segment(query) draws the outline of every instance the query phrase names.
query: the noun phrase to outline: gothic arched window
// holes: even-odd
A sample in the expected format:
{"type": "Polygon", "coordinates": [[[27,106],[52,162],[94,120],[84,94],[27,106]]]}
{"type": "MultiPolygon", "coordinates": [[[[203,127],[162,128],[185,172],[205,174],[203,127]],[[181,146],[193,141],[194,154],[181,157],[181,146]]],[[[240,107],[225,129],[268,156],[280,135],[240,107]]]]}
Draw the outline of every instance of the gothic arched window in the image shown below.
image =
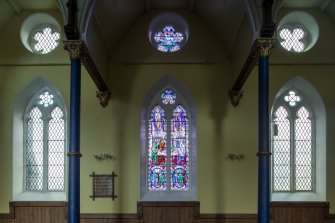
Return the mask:
{"type": "Polygon", "coordinates": [[[316,201],[325,199],[325,148],[325,109],[321,98],[316,90],[307,81],[300,77],[296,77],[283,86],[277,95],[273,104],[271,119],[271,135],[272,157],[272,201],[278,201],[282,200],[289,201],[296,201],[305,200],[316,201]]]}
{"type": "Polygon", "coordinates": [[[147,105],[146,111],[142,113],[142,135],[141,172],[141,192],[142,200],[196,200],[196,163],[195,130],[193,120],[194,111],[190,109],[189,104],[183,95],[175,88],[171,86],[165,86],[155,93],[147,105]]]}
{"type": "Polygon", "coordinates": [[[39,77],[30,83],[23,91],[16,101],[13,114],[13,189],[13,200],[18,201],[22,200],[35,201],[66,201],[66,162],[67,140],[67,115],[64,101],[61,95],[53,86],[50,82],[43,78],[39,77]]]}

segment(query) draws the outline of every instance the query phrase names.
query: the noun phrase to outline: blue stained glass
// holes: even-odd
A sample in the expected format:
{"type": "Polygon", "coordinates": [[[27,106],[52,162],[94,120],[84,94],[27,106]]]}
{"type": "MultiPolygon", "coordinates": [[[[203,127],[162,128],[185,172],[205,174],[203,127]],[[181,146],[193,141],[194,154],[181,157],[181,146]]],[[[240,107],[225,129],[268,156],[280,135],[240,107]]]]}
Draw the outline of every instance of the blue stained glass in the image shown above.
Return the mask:
{"type": "Polygon", "coordinates": [[[175,103],[176,95],[171,89],[168,89],[161,94],[162,102],[165,104],[173,104],[175,103]]]}
{"type": "Polygon", "coordinates": [[[185,191],[189,189],[189,128],[189,122],[186,116],[186,111],[180,104],[173,110],[173,114],[174,118],[171,121],[171,154],[170,161],[171,167],[170,165],[171,177],[171,190],[178,191],[182,190],[185,191]]]}
{"type": "Polygon", "coordinates": [[[164,27],[163,32],[159,32],[155,33],[154,39],[158,44],[158,50],[162,51],[163,52],[174,52],[179,50],[180,48],[180,44],[184,38],[182,33],[178,32],[175,32],[175,30],[172,25],[168,25],[164,27]]]}
{"type": "Polygon", "coordinates": [[[186,166],[179,166],[173,165],[171,168],[171,186],[172,190],[176,190],[178,191],[183,190],[187,190],[189,187],[189,174],[188,167],[186,166]]]}
{"type": "Polygon", "coordinates": [[[148,189],[151,191],[161,191],[166,189],[166,171],[165,166],[153,165],[148,167],[148,189]]]}
{"type": "Polygon", "coordinates": [[[157,104],[151,111],[151,118],[149,119],[148,146],[148,191],[157,191],[166,190],[166,172],[167,142],[167,125],[164,116],[164,110],[157,104]]]}

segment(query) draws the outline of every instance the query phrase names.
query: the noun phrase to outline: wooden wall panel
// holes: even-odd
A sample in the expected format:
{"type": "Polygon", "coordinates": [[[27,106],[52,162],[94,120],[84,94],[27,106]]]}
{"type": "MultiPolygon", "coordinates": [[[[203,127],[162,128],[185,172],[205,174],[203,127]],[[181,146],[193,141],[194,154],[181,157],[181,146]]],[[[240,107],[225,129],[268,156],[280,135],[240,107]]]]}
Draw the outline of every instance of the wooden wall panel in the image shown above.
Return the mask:
{"type": "MultiPolygon", "coordinates": [[[[257,214],[199,214],[200,202],[138,202],[138,210],[136,214],[81,214],[81,223],[172,223],[257,223],[257,214]]],[[[67,223],[67,202],[10,202],[10,213],[0,214],[0,223],[67,223]]],[[[271,202],[271,223],[335,223],[335,214],[329,214],[329,202],[271,202]]]]}
{"type": "Polygon", "coordinates": [[[67,202],[10,202],[10,207],[14,213],[14,217],[11,223],[67,223],[66,217],[67,213],[67,202]]]}
{"type": "Polygon", "coordinates": [[[327,222],[329,214],[329,203],[325,202],[271,202],[271,214],[273,223],[318,223],[327,222]]]}
{"type": "Polygon", "coordinates": [[[199,202],[138,202],[138,213],[139,217],[143,219],[143,223],[189,223],[197,222],[199,216],[200,204],[199,202]]]}
{"type": "Polygon", "coordinates": [[[199,223],[257,223],[257,214],[200,214],[199,223]]]}

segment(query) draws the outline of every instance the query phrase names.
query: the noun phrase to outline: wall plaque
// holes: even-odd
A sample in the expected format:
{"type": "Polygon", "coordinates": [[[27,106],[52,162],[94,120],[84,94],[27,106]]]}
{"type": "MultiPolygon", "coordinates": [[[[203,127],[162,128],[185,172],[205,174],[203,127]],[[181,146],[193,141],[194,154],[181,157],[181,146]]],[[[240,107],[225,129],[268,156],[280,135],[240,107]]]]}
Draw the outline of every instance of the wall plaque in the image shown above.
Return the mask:
{"type": "Polygon", "coordinates": [[[115,184],[114,180],[117,176],[113,171],[112,174],[95,174],[95,172],[93,172],[92,175],[89,176],[92,177],[93,184],[92,182],[93,188],[93,193],[90,197],[94,200],[96,199],[94,198],[107,198],[109,197],[113,199],[113,200],[118,197],[114,194],[115,184]]]}

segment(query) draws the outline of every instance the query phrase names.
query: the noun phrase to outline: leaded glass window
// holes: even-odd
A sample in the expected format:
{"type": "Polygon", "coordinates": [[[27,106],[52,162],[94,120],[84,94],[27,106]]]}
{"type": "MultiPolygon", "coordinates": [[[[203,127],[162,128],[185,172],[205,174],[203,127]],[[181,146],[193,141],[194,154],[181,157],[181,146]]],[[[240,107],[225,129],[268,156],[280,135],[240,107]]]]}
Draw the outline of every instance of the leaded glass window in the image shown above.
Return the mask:
{"type": "Polygon", "coordinates": [[[156,33],[155,32],[154,38],[157,43],[157,48],[159,51],[166,52],[174,52],[179,50],[180,48],[180,43],[183,41],[184,37],[182,33],[180,32],[176,32],[174,27],[172,25],[168,25],[164,27],[163,30],[156,33]]]}
{"type": "Polygon", "coordinates": [[[61,105],[54,100],[54,94],[48,90],[44,90],[33,97],[28,106],[26,111],[25,122],[25,191],[64,191],[65,187],[65,141],[66,137],[65,130],[65,126],[64,111],[61,105]]]}
{"type": "Polygon", "coordinates": [[[51,52],[57,48],[59,44],[60,38],[61,37],[59,32],[57,28],[47,25],[43,25],[45,26],[39,27],[37,28],[35,32],[31,33],[31,39],[30,44],[32,49],[34,53],[41,54],[47,54],[51,52]]]}
{"type": "Polygon", "coordinates": [[[188,191],[190,186],[190,144],[189,140],[190,134],[190,125],[188,111],[183,105],[177,102],[177,95],[173,89],[167,88],[159,95],[161,96],[158,102],[152,106],[148,120],[147,135],[148,154],[147,157],[147,190],[152,192],[155,191],[188,191]]]}
{"type": "Polygon", "coordinates": [[[289,90],[278,100],[274,108],[272,119],[272,149],[273,153],[272,162],[272,166],[273,192],[314,191],[314,171],[315,167],[314,162],[314,138],[313,129],[314,121],[311,109],[308,108],[308,105],[301,94],[295,90],[289,90]]]}

